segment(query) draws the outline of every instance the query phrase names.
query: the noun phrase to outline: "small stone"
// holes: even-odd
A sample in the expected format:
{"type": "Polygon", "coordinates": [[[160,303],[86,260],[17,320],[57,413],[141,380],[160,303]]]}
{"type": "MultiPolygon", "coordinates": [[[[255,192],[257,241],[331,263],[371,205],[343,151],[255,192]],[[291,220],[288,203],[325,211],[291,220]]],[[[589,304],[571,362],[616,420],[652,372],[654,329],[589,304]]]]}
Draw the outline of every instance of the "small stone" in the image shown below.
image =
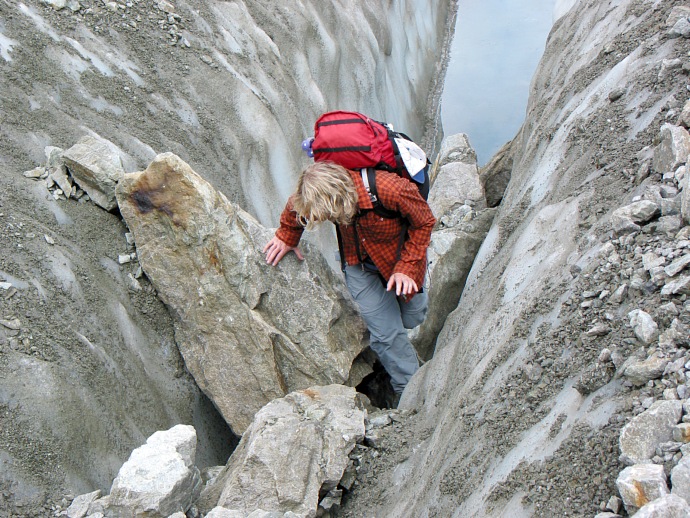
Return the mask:
{"type": "Polygon", "coordinates": [[[677,442],[686,443],[690,442],[690,423],[682,423],[675,426],[673,430],[673,439],[677,442]]]}
{"type": "Polygon", "coordinates": [[[665,296],[672,295],[685,295],[690,294],[690,275],[685,275],[666,283],[661,291],[661,295],[665,296]]]}
{"type": "Polygon", "coordinates": [[[54,239],[50,236],[46,235],[44,235],[44,238],[47,243],[51,245],[54,245],[55,243],[54,239]]]}
{"type": "Polygon", "coordinates": [[[20,330],[21,328],[21,323],[19,319],[17,318],[13,318],[15,319],[8,320],[0,319],[0,325],[1,325],[8,329],[13,330],[20,330]]]}
{"type": "Polygon", "coordinates": [[[605,509],[617,514],[620,512],[622,505],[622,500],[617,496],[613,496],[607,501],[605,509]]]}
{"type": "Polygon", "coordinates": [[[639,309],[637,309],[628,313],[630,320],[630,325],[632,326],[636,336],[645,344],[649,344],[658,338],[658,326],[651,316],[647,313],[639,309]]]}
{"type": "Polygon", "coordinates": [[[672,263],[665,267],[665,272],[669,277],[673,277],[679,273],[689,265],[690,265],[690,254],[686,254],[676,259],[672,263]]]}
{"type": "Polygon", "coordinates": [[[41,167],[37,167],[37,168],[24,172],[22,176],[33,179],[40,179],[44,173],[45,172],[45,168],[41,167]]]}
{"type": "Polygon", "coordinates": [[[118,260],[119,264],[124,264],[129,263],[134,260],[135,260],[137,256],[136,253],[131,253],[129,254],[122,254],[118,256],[118,260]]]}
{"type": "Polygon", "coordinates": [[[604,324],[600,323],[588,330],[586,334],[589,336],[603,336],[611,332],[610,328],[604,324]]]}
{"type": "Polygon", "coordinates": [[[624,87],[620,87],[614,89],[610,92],[608,97],[611,102],[614,102],[619,99],[625,94],[626,90],[624,87]]]}

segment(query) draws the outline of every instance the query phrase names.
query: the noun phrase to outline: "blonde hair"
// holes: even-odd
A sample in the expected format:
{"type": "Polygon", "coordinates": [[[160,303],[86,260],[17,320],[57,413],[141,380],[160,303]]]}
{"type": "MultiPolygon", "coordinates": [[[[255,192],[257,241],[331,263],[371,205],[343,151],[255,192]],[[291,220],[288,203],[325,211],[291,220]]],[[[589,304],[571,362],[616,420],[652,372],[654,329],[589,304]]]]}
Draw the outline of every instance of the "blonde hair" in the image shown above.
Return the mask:
{"type": "Polygon", "coordinates": [[[298,221],[308,229],[312,229],[316,223],[328,220],[340,225],[346,225],[350,224],[357,211],[357,205],[358,197],[355,185],[347,169],[331,162],[315,162],[301,173],[293,200],[293,207],[298,216],[298,221]]]}

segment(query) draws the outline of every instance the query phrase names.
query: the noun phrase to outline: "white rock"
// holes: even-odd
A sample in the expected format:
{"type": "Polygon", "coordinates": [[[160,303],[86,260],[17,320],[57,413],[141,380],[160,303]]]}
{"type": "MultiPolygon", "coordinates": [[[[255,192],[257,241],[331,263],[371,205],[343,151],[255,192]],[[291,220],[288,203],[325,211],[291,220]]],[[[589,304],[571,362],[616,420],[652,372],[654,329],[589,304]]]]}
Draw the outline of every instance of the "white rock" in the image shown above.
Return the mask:
{"type": "Polygon", "coordinates": [[[118,515],[144,515],[151,518],[165,518],[178,511],[186,511],[197,497],[201,489],[201,479],[198,469],[193,465],[196,449],[196,433],[194,427],[187,425],[178,425],[168,430],[155,432],[142,447],[136,448],[120,469],[113,483],[109,496],[94,503],[90,509],[103,512],[108,515],[112,512],[118,515]],[[99,509],[96,505],[101,505],[104,509],[99,509]]]}
{"type": "Polygon", "coordinates": [[[219,506],[249,512],[257,508],[282,512],[291,511],[300,516],[315,516],[320,492],[335,489],[349,461],[348,455],[357,443],[365,438],[364,412],[360,409],[355,389],[338,384],[295,392],[269,403],[258,412],[228,462],[226,471],[220,474],[213,484],[206,487],[197,505],[201,511],[219,506]]]}
{"type": "Polygon", "coordinates": [[[625,507],[628,513],[632,514],[649,502],[669,493],[663,466],[654,464],[638,464],[625,468],[619,475],[616,484],[623,501],[625,507]]]}
{"type": "Polygon", "coordinates": [[[87,515],[89,506],[92,502],[101,496],[101,491],[99,490],[90,493],[77,496],[72,502],[65,512],[65,515],[69,518],[83,518],[87,515]]]}
{"type": "Polygon", "coordinates": [[[658,338],[658,326],[651,316],[643,310],[637,309],[628,313],[628,317],[630,318],[630,324],[636,336],[645,344],[649,344],[658,338]]]}
{"type": "Polygon", "coordinates": [[[621,431],[619,439],[619,445],[621,453],[621,460],[627,464],[637,464],[647,462],[655,455],[656,449],[660,443],[672,441],[674,427],[681,420],[683,404],[678,400],[656,401],[650,408],[633,418],[621,431]]]}
{"type": "Polygon", "coordinates": [[[107,210],[111,211],[117,207],[117,202],[115,196],[115,189],[118,182],[125,173],[119,150],[111,143],[106,140],[89,136],[84,136],[76,144],[63,152],[63,159],[74,179],[96,204],[107,210]]]}
{"type": "Polygon", "coordinates": [[[674,260],[672,263],[665,267],[665,272],[669,277],[673,277],[679,273],[689,265],[690,265],[690,254],[686,254],[674,260]]]}
{"type": "Polygon", "coordinates": [[[666,296],[671,295],[682,294],[690,294],[690,275],[683,275],[678,278],[666,283],[662,289],[661,294],[666,296]]]}
{"type": "MultiPolygon", "coordinates": [[[[660,135],[661,141],[655,150],[653,163],[653,167],[655,171],[661,174],[671,171],[676,171],[677,168],[686,163],[690,154],[690,135],[686,129],[681,127],[670,124],[664,124],[660,130],[660,135]]],[[[667,67],[672,66],[667,62],[667,67]]]]}
{"type": "Polygon", "coordinates": [[[690,518],[690,507],[685,499],[673,494],[669,495],[664,495],[650,502],[642,507],[634,516],[637,518],[690,518]]]}
{"type": "Polygon", "coordinates": [[[246,513],[236,510],[230,510],[219,506],[212,509],[209,513],[205,515],[205,518],[246,518],[246,513]]]}

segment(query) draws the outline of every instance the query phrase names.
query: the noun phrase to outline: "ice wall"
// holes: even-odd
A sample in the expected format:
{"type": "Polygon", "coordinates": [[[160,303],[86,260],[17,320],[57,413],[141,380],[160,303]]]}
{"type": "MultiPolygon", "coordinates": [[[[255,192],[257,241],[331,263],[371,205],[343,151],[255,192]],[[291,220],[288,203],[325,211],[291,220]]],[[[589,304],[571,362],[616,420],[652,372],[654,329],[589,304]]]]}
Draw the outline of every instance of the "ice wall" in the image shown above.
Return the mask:
{"type": "Polygon", "coordinates": [[[362,1],[270,0],[131,2],[110,12],[99,2],[83,2],[82,10],[71,14],[67,8],[58,13],[38,1],[24,1],[11,8],[15,18],[0,26],[0,55],[7,66],[29,51],[40,61],[41,75],[48,71],[48,81],[30,77],[36,70],[29,70],[26,77],[2,79],[4,112],[20,105],[35,113],[31,124],[9,118],[1,129],[6,145],[0,145],[0,162],[20,162],[26,168],[39,161],[45,144],[68,148],[83,134],[99,134],[117,144],[128,157],[128,169],[143,169],[157,153],[173,151],[233,200],[242,204],[264,224],[273,226],[300,170],[309,163],[300,148],[302,139],[312,134],[314,121],[321,112],[336,109],[358,110],[390,122],[419,140],[425,136],[432,140],[436,116],[436,102],[442,79],[440,57],[454,14],[454,1],[413,0],[368,2],[362,1]],[[34,33],[40,45],[22,39],[17,29],[34,33]]]}

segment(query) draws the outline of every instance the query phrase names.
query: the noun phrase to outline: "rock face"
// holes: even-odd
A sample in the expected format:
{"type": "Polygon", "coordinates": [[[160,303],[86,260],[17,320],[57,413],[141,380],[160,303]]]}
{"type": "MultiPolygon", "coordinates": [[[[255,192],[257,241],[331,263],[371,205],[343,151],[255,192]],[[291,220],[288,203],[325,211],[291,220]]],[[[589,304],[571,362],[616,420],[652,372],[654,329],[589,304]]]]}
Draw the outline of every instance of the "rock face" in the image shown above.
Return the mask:
{"type": "Polygon", "coordinates": [[[346,298],[343,281],[335,275],[318,252],[312,250],[305,262],[288,259],[275,268],[266,264],[261,250],[273,233],[228,200],[175,155],[168,153],[158,156],[144,172],[128,174],[119,184],[117,194],[120,209],[134,236],[140,263],[162,299],[171,310],[175,321],[175,337],[186,364],[202,390],[209,396],[236,433],[243,433],[257,411],[267,403],[292,391],[314,385],[347,382],[353,360],[365,347],[363,323],[350,299],[346,298]]]}
{"type": "MultiPolygon", "coordinates": [[[[676,3],[641,4],[635,0],[592,2],[560,2],[562,17],[556,21],[532,85],[525,124],[505,153],[511,162],[510,179],[493,222],[470,271],[458,306],[448,317],[437,338],[434,357],[413,377],[401,400],[403,408],[416,410],[413,446],[400,455],[410,457],[394,470],[374,476],[395,489],[381,493],[381,503],[366,511],[383,516],[446,516],[591,515],[619,491],[614,482],[625,466],[620,460],[618,444],[624,426],[659,401],[677,406],[688,394],[686,368],[690,355],[673,319],[685,326],[690,317],[681,271],[670,279],[664,268],[686,253],[688,230],[677,219],[687,176],[682,142],[665,133],[680,133],[677,122],[686,99],[687,39],[669,37],[666,21],[676,3]],[[644,363],[633,383],[624,373],[630,358],[644,363]],[[657,329],[638,312],[634,323],[627,314],[636,310],[649,314],[657,329]]],[[[675,420],[659,443],[651,441],[644,454],[657,472],[672,466],[685,455],[673,438],[675,420]]]]}
{"type": "Polygon", "coordinates": [[[456,308],[467,277],[477,252],[491,225],[495,210],[487,210],[476,162],[476,154],[464,133],[444,138],[440,152],[434,163],[432,176],[433,181],[429,196],[429,204],[440,223],[432,234],[428,255],[427,287],[429,295],[429,307],[426,320],[410,335],[420,357],[426,361],[432,357],[436,338],[448,315],[456,308]]]}
{"type": "Polygon", "coordinates": [[[204,513],[218,506],[234,511],[249,513],[257,509],[281,513],[292,512],[301,517],[315,517],[320,496],[337,487],[348,463],[348,456],[357,442],[361,442],[365,433],[365,413],[359,406],[354,388],[332,385],[295,392],[272,402],[258,412],[223,471],[203,493],[198,506],[204,513]]]}

